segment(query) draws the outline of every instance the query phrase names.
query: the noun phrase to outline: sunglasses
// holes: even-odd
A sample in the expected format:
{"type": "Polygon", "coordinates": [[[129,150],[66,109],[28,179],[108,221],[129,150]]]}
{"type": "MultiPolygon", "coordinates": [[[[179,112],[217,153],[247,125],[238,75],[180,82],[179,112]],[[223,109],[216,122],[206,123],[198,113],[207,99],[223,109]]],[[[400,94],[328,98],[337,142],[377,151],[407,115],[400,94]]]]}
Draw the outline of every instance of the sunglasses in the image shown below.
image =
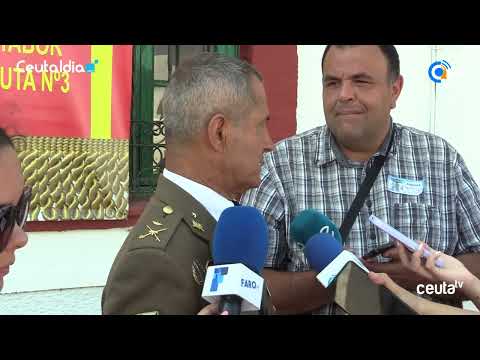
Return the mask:
{"type": "Polygon", "coordinates": [[[29,206],[31,197],[31,187],[25,187],[17,206],[9,204],[5,205],[0,205],[0,253],[4,250],[8,244],[10,238],[16,223],[19,227],[23,228],[26,222],[28,215],[29,206]]]}

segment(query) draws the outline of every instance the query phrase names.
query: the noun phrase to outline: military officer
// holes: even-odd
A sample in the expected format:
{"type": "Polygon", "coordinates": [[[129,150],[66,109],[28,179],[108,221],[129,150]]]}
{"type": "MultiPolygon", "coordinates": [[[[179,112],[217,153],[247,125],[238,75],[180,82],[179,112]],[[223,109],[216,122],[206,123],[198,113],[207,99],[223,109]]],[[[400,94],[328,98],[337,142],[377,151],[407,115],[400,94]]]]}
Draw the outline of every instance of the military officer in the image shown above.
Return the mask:
{"type": "MultiPolygon", "coordinates": [[[[102,314],[197,314],[207,303],[201,299],[201,295],[206,268],[210,259],[211,241],[216,222],[224,209],[234,205],[232,201],[248,189],[260,185],[260,168],[264,153],[272,150],[273,146],[267,127],[269,112],[262,77],[251,65],[239,59],[212,53],[202,53],[182,63],[176,70],[165,91],[162,103],[167,145],[165,170],[159,177],[156,191],[150,200],[139,220],[123,244],[112,266],[102,296],[102,314]]],[[[271,313],[272,309],[267,295],[264,313],[271,313]]]]}

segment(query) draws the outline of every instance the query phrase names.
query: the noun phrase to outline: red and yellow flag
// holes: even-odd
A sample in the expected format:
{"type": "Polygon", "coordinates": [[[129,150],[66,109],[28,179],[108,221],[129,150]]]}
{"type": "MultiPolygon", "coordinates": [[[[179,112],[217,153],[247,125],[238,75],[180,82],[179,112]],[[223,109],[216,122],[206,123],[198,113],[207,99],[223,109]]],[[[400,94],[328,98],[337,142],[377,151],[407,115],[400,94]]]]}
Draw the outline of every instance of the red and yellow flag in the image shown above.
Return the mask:
{"type": "Polygon", "coordinates": [[[130,128],[132,85],[132,45],[0,45],[0,126],[4,127],[10,135],[15,135],[16,145],[27,182],[34,190],[30,220],[121,219],[127,217],[128,205],[128,143],[130,128]]]}

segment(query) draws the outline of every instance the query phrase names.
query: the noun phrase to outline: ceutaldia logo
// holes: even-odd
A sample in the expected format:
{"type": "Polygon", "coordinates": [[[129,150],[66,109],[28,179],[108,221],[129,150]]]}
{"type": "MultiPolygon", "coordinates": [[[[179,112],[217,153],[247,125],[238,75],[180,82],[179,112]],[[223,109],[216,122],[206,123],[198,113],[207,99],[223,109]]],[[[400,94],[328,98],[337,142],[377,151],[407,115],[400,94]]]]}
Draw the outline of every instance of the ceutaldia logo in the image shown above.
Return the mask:
{"type": "Polygon", "coordinates": [[[49,63],[45,60],[39,64],[30,64],[25,60],[19,60],[16,64],[16,68],[21,69],[21,72],[29,72],[42,73],[46,72],[61,73],[94,73],[96,69],[96,65],[99,63],[99,59],[95,59],[90,63],[84,65],[76,63],[75,61],[70,60],[65,63],[61,60],[57,63],[49,63]]]}

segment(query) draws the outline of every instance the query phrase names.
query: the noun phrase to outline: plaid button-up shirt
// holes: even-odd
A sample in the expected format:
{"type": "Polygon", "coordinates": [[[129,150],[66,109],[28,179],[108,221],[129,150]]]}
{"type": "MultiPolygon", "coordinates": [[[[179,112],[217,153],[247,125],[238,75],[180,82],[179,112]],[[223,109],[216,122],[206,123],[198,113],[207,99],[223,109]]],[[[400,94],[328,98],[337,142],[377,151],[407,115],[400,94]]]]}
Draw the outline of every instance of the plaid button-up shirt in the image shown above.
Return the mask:
{"type": "MultiPolygon", "coordinates": [[[[389,236],[368,222],[369,214],[374,214],[410,238],[424,241],[431,247],[450,255],[458,255],[471,252],[480,252],[480,191],[459,153],[443,138],[392,122],[388,138],[378,152],[366,163],[351,162],[343,156],[328,128],[323,126],[289,138],[278,143],[273,151],[265,155],[260,187],[247,191],[242,198],[242,204],[257,207],[263,214],[268,224],[269,236],[269,247],[265,266],[276,270],[303,271],[310,270],[301,249],[290,237],[290,225],[297,214],[306,209],[314,209],[325,214],[339,227],[356,195],[374,156],[385,153],[394,127],[392,148],[344,244],[350,250],[360,256],[390,241],[389,236]],[[398,186],[399,181],[415,185],[413,191],[398,186]]],[[[321,308],[318,313],[334,313],[337,306],[329,305],[321,308]]]]}

